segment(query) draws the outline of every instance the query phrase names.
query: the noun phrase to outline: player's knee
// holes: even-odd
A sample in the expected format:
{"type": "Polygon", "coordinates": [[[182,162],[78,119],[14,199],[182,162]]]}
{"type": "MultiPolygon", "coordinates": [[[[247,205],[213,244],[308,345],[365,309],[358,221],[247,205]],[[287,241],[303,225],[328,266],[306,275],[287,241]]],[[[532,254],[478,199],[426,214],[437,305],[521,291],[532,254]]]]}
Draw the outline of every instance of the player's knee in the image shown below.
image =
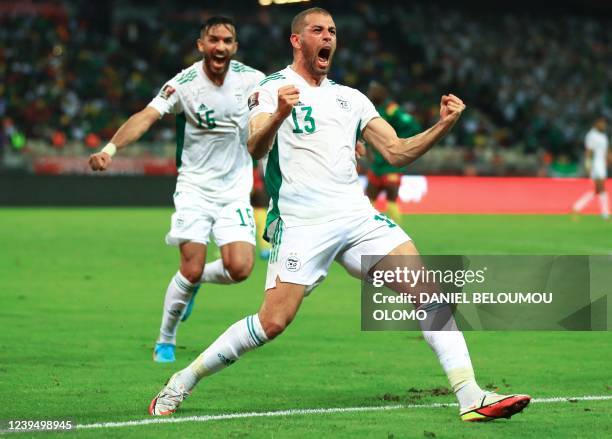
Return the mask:
{"type": "Polygon", "coordinates": [[[248,278],[252,270],[253,266],[253,261],[251,257],[250,261],[248,258],[241,260],[234,260],[230,261],[226,268],[231,277],[234,281],[239,282],[243,281],[248,278]]]}
{"type": "Polygon", "coordinates": [[[200,283],[203,271],[203,266],[196,264],[193,263],[189,264],[183,264],[180,269],[181,273],[189,282],[193,284],[200,283]]]}

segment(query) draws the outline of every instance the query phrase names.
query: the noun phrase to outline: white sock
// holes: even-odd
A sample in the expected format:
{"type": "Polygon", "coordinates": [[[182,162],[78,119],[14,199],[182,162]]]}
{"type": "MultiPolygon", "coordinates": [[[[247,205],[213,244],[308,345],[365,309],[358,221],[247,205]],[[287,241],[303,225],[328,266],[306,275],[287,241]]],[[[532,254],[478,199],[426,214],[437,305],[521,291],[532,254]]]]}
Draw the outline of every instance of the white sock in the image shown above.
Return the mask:
{"type": "Polygon", "coordinates": [[[231,277],[228,271],[224,267],[222,259],[218,259],[214,261],[205,264],[204,270],[202,275],[201,282],[220,284],[229,284],[236,283],[231,277]]]}
{"type": "Polygon", "coordinates": [[[468,350],[463,335],[460,331],[423,331],[423,336],[438,358],[442,367],[446,374],[462,409],[467,407],[474,403],[477,399],[482,397],[485,394],[475,381],[474,373],[468,350]]]}
{"type": "Polygon", "coordinates": [[[188,281],[179,271],[175,275],[170,282],[166,293],[158,343],[167,343],[176,344],[176,333],[180,317],[187,304],[188,304],[197,285],[188,281]]]}
{"type": "Polygon", "coordinates": [[[245,353],[263,345],[268,339],[262,327],[257,314],[242,319],[231,326],[219,337],[185,369],[180,373],[185,376],[185,383],[189,390],[202,378],[206,376],[211,375],[232,364],[236,361],[245,353]],[[189,370],[189,373],[182,373],[189,370]]]}
{"type": "Polygon", "coordinates": [[[584,193],[575,203],[574,202],[573,209],[575,212],[579,212],[591,201],[595,194],[591,191],[584,193]]]}
{"type": "Polygon", "coordinates": [[[601,214],[604,219],[608,219],[610,214],[609,207],[609,200],[607,192],[603,192],[599,193],[599,202],[600,206],[601,214]]]}

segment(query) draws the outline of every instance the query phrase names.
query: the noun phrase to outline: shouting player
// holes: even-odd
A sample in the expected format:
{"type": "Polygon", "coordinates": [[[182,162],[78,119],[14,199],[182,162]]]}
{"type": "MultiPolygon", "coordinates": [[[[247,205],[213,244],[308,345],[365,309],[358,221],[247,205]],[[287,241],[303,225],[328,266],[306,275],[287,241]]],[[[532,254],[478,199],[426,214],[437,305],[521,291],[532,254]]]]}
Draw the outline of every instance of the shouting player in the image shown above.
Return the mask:
{"type": "Polygon", "coordinates": [[[609,199],[605,187],[605,183],[607,176],[607,162],[609,141],[606,132],[607,125],[605,117],[600,117],[594,123],[591,129],[587,134],[585,140],[585,150],[586,152],[585,165],[590,176],[594,183],[594,191],[589,191],[581,196],[575,203],[573,207],[574,214],[577,215],[592,199],[596,195],[598,195],[601,215],[605,221],[609,219],[609,199]]]}
{"type": "MultiPolygon", "coordinates": [[[[295,317],[305,296],[324,280],[332,262],[336,260],[353,275],[361,277],[361,255],[418,255],[414,244],[402,229],[374,210],[361,188],[355,166],[355,140],[360,134],[393,165],[405,166],[425,153],[449,131],[457,121],[465,107],[462,101],[454,95],[443,95],[440,106],[440,120],[426,131],[407,139],[398,138],[394,130],[378,113],[370,101],[357,90],[337,84],[326,78],[336,47],[336,27],[330,13],[320,8],[312,8],[300,13],[293,19],[290,39],[293,50],[293,64],[265,78],[249,99],[250,114],[248,148],[255,159],[265,158],[265,181],[272,200],[267,220],[267,235],[273,243],[268,269],[264,299],[259,312],[233,324],[189,366],[173,375],[148,408],[151,415],[167,415],[173,413],[201,379],[217,372],[234,363],[245,353],[261,346],[280,335],[295,317]]],[[[530,397],[525,395],[500,395],[484,392],[476,383],[468,351],[462,333],[458,331],[424,331],[424,337],[437,355],[459,401],[461,418],[470,421],[510,417],[528,404],[530,397]]],[[[375,266],[391,266],[390,258],[383,256],[375,266]]]]}
{"type": "MultiPolygon", "coordinates": [[[[368,173],[368,182],[366,193],[371,202],[374,203],[381,192],[385,192],[387,201],[387,214],[395,223],[400,224],[401,214],[397,202],[399,190],[404,169],[396,167],[388,163],[383,155],[374,148],[370,148],[372,159],[370,169],[368,173]]],[[[392,126],[399,137],[407,138],[417,134],[421,131],[421,127],[414,117],[402,110],[398,103],[390,99],[388,89],[381,84],[374,81],[368,86],[368,97],[380,115],[384,119],[392,126]]]]}
{"type": "Polygon", "coordinates": [[[155,122],[167,113],[176,115],[177,159],[178,176],[174,198],[175,209],[166,242],[180,248],[180,267],[169,283],[165,297],[160,334],[154,349],[154,360],[158,362],[171,362],[175,360],[176,333],[181,315],[185,319],[191,311],[194,296],[201,282],[224,284],[239,282],[247,278],[251,272],[254,260],[255,229],[249,198],[252,185],[252,160],[246,148],[248,115],[247,100],[254,86],[264,78],[262,73],[232,59],[238,47],[235,25],[231,19],[223,17],[211,17],[202,27],[197,47],[203,58],[168,81],[147,107],[129,118],[119,129],[101,152],[92,155],[89,160],[92,169],[102,171],[108,168],[115,152],[140,138],[155,122]],[[211,234],[220,249],[222,258],[205,264],[207,246],[211,234]]]}

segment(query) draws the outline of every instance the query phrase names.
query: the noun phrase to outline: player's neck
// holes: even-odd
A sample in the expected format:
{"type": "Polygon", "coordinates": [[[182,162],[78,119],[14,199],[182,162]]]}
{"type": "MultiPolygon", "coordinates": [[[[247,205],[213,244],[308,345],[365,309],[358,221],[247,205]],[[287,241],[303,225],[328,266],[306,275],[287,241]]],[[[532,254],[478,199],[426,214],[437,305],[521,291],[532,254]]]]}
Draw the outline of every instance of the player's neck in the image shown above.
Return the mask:
{"type": "Polygon", "coordinates": [[[226,77],[227,73],[229,69],[225,70],[222,74],[214,74],[209,71],[207,67],[205,62],[202,63],[202,68],[205,75],[212,83],[218,86],[222,86],[226,77]]]}
{"type": "Polygon", "coordinates": [[[308,69],[304,63],[299,60],[294,60],[293,64],[289,67],[294,71],[306,81],[309,85],[314,86],[319,86],[326,77],[326,75],[318,75],[314,74],[308,69]]]}

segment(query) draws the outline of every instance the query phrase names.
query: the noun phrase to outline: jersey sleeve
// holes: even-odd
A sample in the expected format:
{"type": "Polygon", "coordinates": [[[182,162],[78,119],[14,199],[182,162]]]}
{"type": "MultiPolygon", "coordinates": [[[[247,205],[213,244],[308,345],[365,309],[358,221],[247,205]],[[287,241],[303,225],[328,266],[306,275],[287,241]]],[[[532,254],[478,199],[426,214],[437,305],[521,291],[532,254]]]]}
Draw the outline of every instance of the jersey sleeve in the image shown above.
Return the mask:
{"type": "Polygon", "coordinates": [[[160,114],[162,116],[169,113],[176,114],[181,113],[183,110],[179,97],[178,89],[179,85],[174,78],[164,84],[157,95],[149,104],[149,105],[157,110],[160,114]]]}
{"type": "Polygon", "coordinates": [[[371,120],[380,116],[378,112],[370,100],[362,93],[356,90],[357,98],[357,112],[360,119],[359,124],[361,131],[364,129],[371,120]]]}
{"type": "Polygon", "coordinates": [[[249,113],[249,119],[251,119],[257,115],[263,113],[268,113],[270,114],[275,112],[277,108],[277,96],[276,89],[269,86],[258,85],[254,89],[250,96],[248,101],[249,113]]]}

